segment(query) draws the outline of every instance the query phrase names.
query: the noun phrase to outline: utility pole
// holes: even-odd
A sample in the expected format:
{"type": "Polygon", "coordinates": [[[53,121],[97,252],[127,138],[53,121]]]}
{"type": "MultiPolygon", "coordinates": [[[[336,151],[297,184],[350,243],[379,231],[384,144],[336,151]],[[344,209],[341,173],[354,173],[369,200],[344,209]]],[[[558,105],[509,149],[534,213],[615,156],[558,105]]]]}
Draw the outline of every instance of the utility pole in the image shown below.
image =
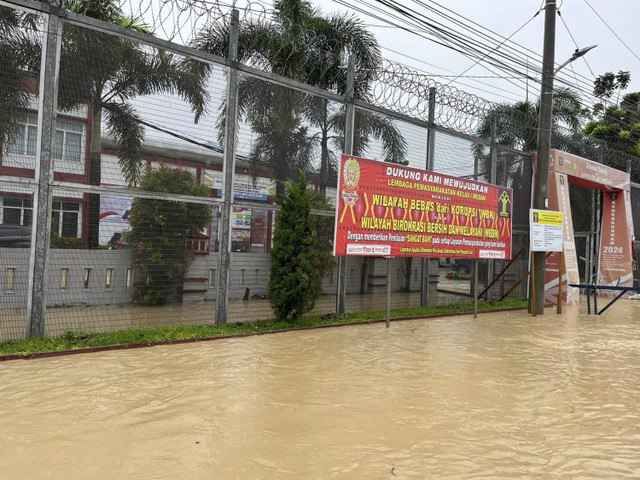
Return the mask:
{"type": "Polygon", "coordinates": [[[48,14],[41,55],[41,64],[38,103],[38,134],[36,146],[36,166],[35,177],[38,182],[33,198],[33,207],[34,215],[31,240],[29,279],[29,289],[27,295],[27,338],[38,338],[44,336],[45,332],[47,272],[51,226],[51,211],[53,168],[53,155],[55,144],[58,86],[60,70],[61,42],[63,27],[57,2],[53,2],[48,14]]]}
{"type": "Polygon", "coordinates": [[[227,323],[230,275],[231,267],[231,221],[236,159],[236,140],[238,97],[238,86],[239,80],[237,67],[239,34],[239,12],[236,8],[231,11],[231,25],[228,55],[231,63],[228,73],[227,83],[224,157],[223,168],[224,172],[223,183],[223,203],[220,213],[220,248],[218,266],[218,283],[215,324],[219,325],[227,323]]]}
{"type": "MultiPolygon", "coordinates": [[[[553,87],[555,58],[556,0],[546,0],[545,15],[542,74],[541,85],[540,108],[538,131],[538,150],[533,200],[533,209],[546,209],[551,137],[553,87]]],[[[529,296],[531,298],[532,287],[535,289],[535,313],[544,314],[545,259],[546,252],[533,252],[533,259],[534,281],[535,287],[530,284],[529,296]]]]}

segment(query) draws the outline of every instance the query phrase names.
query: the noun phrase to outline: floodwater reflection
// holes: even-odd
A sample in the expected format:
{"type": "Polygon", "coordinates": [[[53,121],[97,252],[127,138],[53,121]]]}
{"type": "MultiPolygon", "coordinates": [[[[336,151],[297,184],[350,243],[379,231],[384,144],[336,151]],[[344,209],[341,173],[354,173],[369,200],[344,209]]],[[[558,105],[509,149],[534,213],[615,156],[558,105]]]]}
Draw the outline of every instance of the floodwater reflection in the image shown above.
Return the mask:
{"type": "Polygon", "coordinates": [[[600,319],[573,310],[561,316],[528,317],[522,312],[493,314],[393,323],[389,331],[381,324],[291,333],[0,364],[0,475],[3,480],[56,479],[338,479],[509,478],[640,478],[640,302],[622,301],[600,319]]]}

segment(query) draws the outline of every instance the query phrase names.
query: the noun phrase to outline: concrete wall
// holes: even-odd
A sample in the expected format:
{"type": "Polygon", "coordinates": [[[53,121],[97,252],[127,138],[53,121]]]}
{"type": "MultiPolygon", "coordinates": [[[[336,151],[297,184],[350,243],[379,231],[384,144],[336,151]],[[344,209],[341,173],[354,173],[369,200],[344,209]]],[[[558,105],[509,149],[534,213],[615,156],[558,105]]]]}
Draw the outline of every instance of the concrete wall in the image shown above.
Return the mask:
{"type": "MultiPolygon", "coordinates": [[[[47,288],[47,306],[113,305],[129,303],[133,285],[139,278],[140,273],[131,269],[131,250],[73,250],[51,249],[47,288]],[[63,269],[67,269],[67,285],[62,285],[63,269]],[[89,281],[85,286],[85,271],[90,268],[89,281]],[[107,270],[111,270],[111,284],[107,285],[107,270]],[[131,280],[127,286],[127,277],[131,280]]],[[[25,309],[27,300],[29,249],[0,248],[0,309],[25,309]],[[13,271],[13,286],[9,288],[9,268],[13,271]]],[[[231,299],[242,299],[249,288],[249,298],[259,298],[267,295],[269,278],[270,258],[268,253],[233,253],[229,292],[231,299]]],[[[196,257],[185,277],[183,298],[185,302],[196,301],[215,301],[217,294],[218,272],[218,253],[196,257]]],[[[387,259],[373,259],[370,264],[365,284],[365,293],[384,293],[386,289],[387,259]]],[[[347,259],[347,293],[355,294],[360,293],[362,258],[352,257],[347,259]]],[[[404,259],[394,259],[392,265],[392,291],[404,290],[406,264],[404,259]]],[[[411,266],[411,291],[419,291],[421,279],[421,259],[414,259],[411,266]]],[[[323,294],[335,294],[337,287],[337,268],[323,279],[323,294]]],[[[438,263],[432,260],[432,289],[437,288],[438,263]]],[[[507,279],[507,287],[518,279],[516,275],[507,279]]]]}
{"type": "MultiPolygon", "coordinates": [[[[49,253],[49,267],[46,294],[47,306],[78,305],[99,305],[124,304],[130,302],[131,288],[126,285],[127,271],[130,267],[130,253],[125,250],[76,250],[52,249],[49,253]],[[107,269],[111,269],[111,284],[107,287],[107,269]],[[90,269],[88,282],[85,287],[85,269],[90,269]],[[66,273],[66,285],[62,285],[62,278],[66,273]],[[63,274],[63,268],[68,270],[63,274]]],[[[0,248],[0,263],[2,269],[0,273],[0,308],[26,308],[28,284],[29,249],[0,248]],[[8,281],[9,269],[13,269],[13,288],[9,289],[8,281]]],[[[132,283],[136,279],[132,276],[132,283]]]]}

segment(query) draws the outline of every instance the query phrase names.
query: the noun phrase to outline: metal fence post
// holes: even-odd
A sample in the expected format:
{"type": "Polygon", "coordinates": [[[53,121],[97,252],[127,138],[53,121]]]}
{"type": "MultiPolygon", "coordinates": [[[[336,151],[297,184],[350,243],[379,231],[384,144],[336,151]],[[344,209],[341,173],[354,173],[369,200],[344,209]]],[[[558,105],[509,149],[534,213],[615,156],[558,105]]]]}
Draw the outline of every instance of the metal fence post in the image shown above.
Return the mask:
{"type": "Polygon", "coordinates": [[[58,14],[60,9],[52,5],[48,16],[42,49],[37,121],[39,134],[37,138],[35,175],[38,185],[33,196],[34,215],[32,228],[29,275],[29,287],[27,297],[27,338],[43,337],[45,330],[46,301],[45,292],[50,236],[53,169],[53,153],[55,138],[58,84],[62,33],[62,23],[58,14]]]}
{"type": "MultiPolygon", "coordinates": [[[[435,87],[429,87],[428,119],[427,148],[426,165],[426,169],[430,171],[434,170],[435,140],[435,134],[434,123],[435,121],[436,91],[435,87]]],[[[421,306],[429,306],[430,281],[430,258],[423,258],[422,261],[421,298],[421,306]]]]}
{"type": "Polygon", "coordinates": [[[231,261],[231,231],[230,224],[232,209],[234,179],[235,175],[236,153],[235,145],[236,139],[237,108],[238,100],[238,70],[236,66],[238,55],[239,23],[239,13],[238,9],[232,9],[229,47],[229,59],[232,63],[229,71],[227,83],[225,131],[223,193],[223,202],[220,218],[220,238],[219,269],[215,324],[225,324],[227,320],[228,302],[231,261]]]}
{"type": "MultiPolygon", "coordinates": [[[[498,149],[495,141],[496,131],[497,128],[495,119],[493,120],[491,131],[491,145],[490,170],[489,183],[495,185],[497,182],[498,149]]],[[[490,283],[493,279],[495,272],[495,260],[489,260],[487,267],[487,282],[490,283]]],[[[486,294],[486,301],[492,301],[493,288],[489,288],[486,294]]],[[[506,187],[506,174],[503,180],[506,187]]]]}
{"type": "MultiPolygon", "coordinates": [[[[347,74],[347,86],[345,104],[345,128],[344,153],[349,155],[353,153],[353,142],[355,118],[355,105],[353,104],[354,84],[354,73],[355,67],[354,56],[350,55],[347,74]]],[[[346,303],[346,286],[347,280],[346,276],[347,270],[347,257],[338,257],[338,273],[336,307],[336,314],[341,315],[345,313],[346,303]]]]}

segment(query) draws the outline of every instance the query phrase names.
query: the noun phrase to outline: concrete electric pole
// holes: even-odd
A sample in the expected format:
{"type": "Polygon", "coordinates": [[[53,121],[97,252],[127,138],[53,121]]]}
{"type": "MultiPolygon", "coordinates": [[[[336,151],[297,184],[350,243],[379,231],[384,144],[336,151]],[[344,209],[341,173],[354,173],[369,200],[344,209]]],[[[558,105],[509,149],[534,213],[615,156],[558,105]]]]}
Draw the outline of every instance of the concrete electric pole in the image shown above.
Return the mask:
{"type": "MultiPolygon", "coordinates": [[[[538,137],[537,162],[533,198],[533,209],[547,209],[547,192],[551,136],[553,87],[555,59],[556,0],[547,0],[545,7],[545,17],[542,72],[538,137]]],[[[530,282],[529,298],[531,303],[531,292],[535,291],[535,313],[544,314],[545,260],[546,252],[533,252],[533,282],[530,282]]]]}
{"type": "MultiPolygon", "coordinates": [[[[533,209],[547,209],[547,195],[549,162],[551,142],[553,87],[554,77],[563,67],[586,54],[597,46],[594,45],[580,49],[576,49],[569,59],[554,69],[555,63],[556,0],[547,0],[545,7],[545,17],[540,105],[537,158],[533,196],[533,209]]],[[[535,294],[535,314],[544,314],[545,260],[547,252],[532,252],[533,258],[533,265],[532,280],[529,290],[529,312],[534,314],[531,300],[533,291],[535,294]]]]}

